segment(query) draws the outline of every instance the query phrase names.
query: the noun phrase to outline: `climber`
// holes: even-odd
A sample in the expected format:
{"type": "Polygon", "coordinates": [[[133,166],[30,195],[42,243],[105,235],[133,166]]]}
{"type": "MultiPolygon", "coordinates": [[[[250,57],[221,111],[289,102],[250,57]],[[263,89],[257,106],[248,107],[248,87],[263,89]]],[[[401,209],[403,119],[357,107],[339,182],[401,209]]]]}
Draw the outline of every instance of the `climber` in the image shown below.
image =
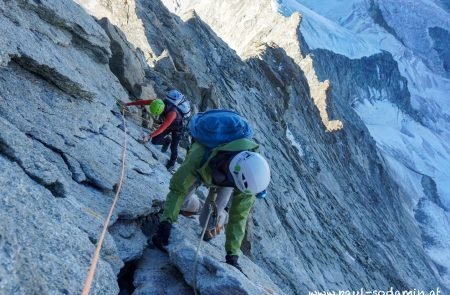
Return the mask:
{"type": "Polygon", "coordinates": [[[144,137],[140,142],[145,143],[150,140],[153,145],[162,145],[161,152],[166,152],[170,144],[171,155],[169,160],[166,165],[167,170],[172,170],[176,162],[178,155],[178,146],[184,132],[184,120],[190,116],[191,110],[189,102],[183,94],[177,90],[168,91],[164,100],[160,99],[156,99],[140,100],[124,104],[125,106],[150,105],[150,114],[155,117],[161,116],[163,121],[160,127],[149,135],[144,137]]]}
{"type": "MultiPolygon", "coordinates": [[[[184,162],[173,176],[170,182],[169,192],[166,199],[165,208],[156,232],[152,237],[152,242],[156,247],[165,252],[172,226],[181,210],[196,213],[201,209],[200,220],[200,226],[204,226],[211,207],[207,206],[202,206],[194,196],[194,191],[201,184],[211,187],[217,188],[217,198],[214,205],[216,218],[211,218],[207,228],[206,241],[219,234],[221,228],[226,224],[226,241],[225,246],[226,254],[225,258],[227,263],[242,271],[238,261],[241,244],[245,234],[246,222],[251,209],[256,198],[261,198],[265,196],[265,191],[270,181],[270,169],[268,163],[260,154],[255,152],[259,145],[250,139],[253,132],[247,121],[235,112],[224,110],[211,110],[197,115],[192,118],[188,127],[194,141],[189,150],[184,162]],[[232,194],[232,201],[228,213],[225,208],[232,194]]],[[[207,199],[206,204],[212,201],[207,199]]]]}

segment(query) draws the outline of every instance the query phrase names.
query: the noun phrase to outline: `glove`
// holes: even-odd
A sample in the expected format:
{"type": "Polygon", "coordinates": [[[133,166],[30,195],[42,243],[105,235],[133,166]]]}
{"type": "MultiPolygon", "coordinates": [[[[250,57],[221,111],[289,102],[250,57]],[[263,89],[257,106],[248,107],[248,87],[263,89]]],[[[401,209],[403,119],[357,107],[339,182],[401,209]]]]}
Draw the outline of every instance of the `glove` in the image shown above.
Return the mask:
{"type": "Polygon", "coordinates": [[[138,142],[144,144],[150,140],[151,138],[151,136],[145,136],[141,139],[137,140],[138,142]]]}
{"type": "Polygon", "coordinates": [[[119,100],[118,99],[116,103],[120,110],[121,111],[128,111],[128,107],[125,102],[119,100]]]}

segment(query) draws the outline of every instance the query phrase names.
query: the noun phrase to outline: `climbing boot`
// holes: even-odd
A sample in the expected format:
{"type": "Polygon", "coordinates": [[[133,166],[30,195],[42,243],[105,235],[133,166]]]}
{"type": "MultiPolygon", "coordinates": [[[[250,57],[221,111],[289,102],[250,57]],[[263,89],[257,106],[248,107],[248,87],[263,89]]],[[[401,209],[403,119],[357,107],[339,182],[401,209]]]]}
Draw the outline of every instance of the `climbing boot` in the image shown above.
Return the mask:
{"type": "Polygon", "coordinates": [[[162,251],[167,253],[167,251],[166,247],[169,243],[168,240],[170,236],[172,225],[169,221],[163,221],[159,223],[158,228],[156,232],[152,237],[151,240],[152,238],[153,245],[162,251]]]}
{"type": "Polygon", "coordinates": [[[174,161],[170,160],[169,160],[166,165],[165,167],[166,167],[169,172],[170,170],[170,172],[174,170],[175,164],[175,159],[174,161]]]}
{"type": "Polygon", "coordinates": [[[238,255],[234,255],[228,254],[225,256],[226,262],[226,263],[233,266],[238,269],[242,274],[243,272],[243,271],[240,265],[238,264],[238,260],[239,256],[238,255]]]}

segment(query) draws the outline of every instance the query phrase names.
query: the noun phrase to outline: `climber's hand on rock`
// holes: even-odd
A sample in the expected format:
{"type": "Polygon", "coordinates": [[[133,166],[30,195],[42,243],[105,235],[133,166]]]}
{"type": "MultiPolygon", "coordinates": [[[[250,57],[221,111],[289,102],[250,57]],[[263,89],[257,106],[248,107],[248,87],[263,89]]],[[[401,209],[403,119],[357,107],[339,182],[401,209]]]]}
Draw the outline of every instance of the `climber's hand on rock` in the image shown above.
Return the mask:
{"type": "Polygon", "coordinates": [[[138,142],[143,144],[147,142],[151,139],[151,136],[144,136],[142,139],[138,140],[138,142]]]}
{"type": "Polygon", "coordinates": [[[117,104],[121,112],[126,111],[124,112],[129,111],[128,107],[125,102],[118,100],[117,99],[117,104]]]}

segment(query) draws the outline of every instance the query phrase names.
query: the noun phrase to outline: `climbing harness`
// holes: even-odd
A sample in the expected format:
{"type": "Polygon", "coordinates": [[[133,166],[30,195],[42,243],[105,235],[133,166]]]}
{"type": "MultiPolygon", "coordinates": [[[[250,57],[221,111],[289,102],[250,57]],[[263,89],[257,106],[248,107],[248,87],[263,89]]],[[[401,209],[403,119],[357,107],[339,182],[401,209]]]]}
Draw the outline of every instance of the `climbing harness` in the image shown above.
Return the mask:
{"type": "MultiPolygon", "coordinates": [[[[217,196],[217,187],[213,186],[210,189],[208,199],[210,200],[208,206],[209,204],[209,212],[204,226],[200,238],[197,248],[195,257],[194,261],[193,280],[193,286],[194,294],[197,295],[196,276],[197,274],[198,258],[202,242],[207,228],[209,224],[209,220],[211,216],[216,209],[215,203],[217,196]]],[[[215,214],[217,215],[217,211],[215,214]]]]}
{"type": "Polygon", "coordinates": [[[99,260],[100,252],[104,239],[110,220],[120,193],[123,182],[125,171],[125,162],[127,146],[127,130],[124,111],[121,112],[124,129],[124,139],[122,149],[122,163],[121,174],[119,182],[113,202],[106,220],[100,237],[96,247],[88,275],[86,279],[84,287],[82,291],[82,295],[88,295],[91,287],[97,265],[99,260]]]}

